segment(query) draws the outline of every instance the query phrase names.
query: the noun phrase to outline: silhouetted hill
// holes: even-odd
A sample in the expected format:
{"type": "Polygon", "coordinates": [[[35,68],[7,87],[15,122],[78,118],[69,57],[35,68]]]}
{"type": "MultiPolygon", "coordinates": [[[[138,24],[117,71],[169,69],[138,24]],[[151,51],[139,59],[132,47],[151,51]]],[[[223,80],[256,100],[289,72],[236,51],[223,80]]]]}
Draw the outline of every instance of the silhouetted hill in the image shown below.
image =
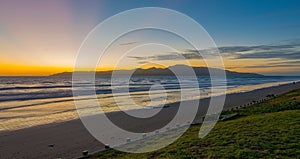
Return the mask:
{"type": "MultiPolygon", "coordinates": [[[[195,73],[197,76],[208,76],[210,75],[209,70],[211,71],[212,75],[222,75],[223,71],[223,70],[215,68],[211,68],[209,69],[206,67],[192,67],[184,65],[176,65],[166,68],[156,68],[142,69],[140,68],[132,70],[124,70],[106,71],[102,71],[96,72],[96,76],[111,76],[112,74],[120,76],[124,76],[133,74],[135,76],[174,76],[174,74],[172,71],[176,72],[177,77],[178,76],[189,76],[194,74],[195,73]],[[193,74],[192,70],[195,70],[193,74]]],[[[262,76],[264,75],[253,73],[244,73],[225,70],[227,76],[262,76]]],[[[60,73],[52,75],[50,76],[72,76],[72,72],[62,72],[64,73],[60,73]]],[[[92,72],[78,72],[79,74],[84,75],[90,74],[92,72]]]]}

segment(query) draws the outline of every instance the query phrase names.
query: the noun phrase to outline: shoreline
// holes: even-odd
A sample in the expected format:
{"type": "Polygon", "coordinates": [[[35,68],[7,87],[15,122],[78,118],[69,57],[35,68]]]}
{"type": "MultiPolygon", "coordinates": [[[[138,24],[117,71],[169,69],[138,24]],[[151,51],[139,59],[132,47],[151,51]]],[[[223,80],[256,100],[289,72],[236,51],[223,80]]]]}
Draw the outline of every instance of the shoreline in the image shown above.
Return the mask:
{"type": "MultiPolygon", "coordinates": [[[[21,117],[14,119],[4,118],[1,129],[0,128],[0,133],[8,131],[14,131],[34,127],[41,127],[45,125],[51,124],[55,124],[69,121],[79,119],[78,113],[74,104],[73,98],[67,98],[63,97],[61,98],[48,98],[44,99],[45,101],[38,99],[29,100],[33,105],[31,106],[29,105],[28,109],[34,109],[34,106],[40,103],[48,107],[53,106],[54,109],[57,109],[58,112],[59,107],[63,107],[67,105],[66,109],[64,109],[68,111],[63,111],[63,114],[57,113],[50,114],[44,118],[43,116],[33,116],[30,118],[23,118],[21,117]],[[12,123],[17,121],[17,120],[25,122],[19,124],[17,123],[12,123]],[[70,103],[63,103],[68,102],[70,103]]],[[[243,93],[275,86],[291,83],[295,81],[300,82],[299,80],[293,80],[293,81],[273,82],[261,84],[253,85],[243,85],[235,87],[228,87],[226,93],[227,95],[232,94],[239,93],[243,93]]],[[[198,96],[192,96],[186,99],[181,99],[183,100],[178,99],[169,101],[164,105],[165,106],[173,105],[176,103],[197,100],[202,100],[206,98],[217,97],[215,96],[225,95],[222,93],[212,94],[208,92],[198,96]]],[[[155,109],[163,107],[163,106],[149,106],[144,107],[133,108],[123,109],[126,111],[131,111],[155,109]]],[[[111,108],[108,110],[102,110],[108,113],[111,112],[117,112],[121,111],[117,108],[111,108]]],[[[4,107],[3,110],[14,108],[18,109],[20,107],[4,107]]],[[[16,101],[18,106],[20,102],[27,102],[26,101],[16,101]]],[[[25,109],[20,111],[31,112],[25,109]]],[[[82,99],[85,100],[90,98],[88,97],[82,99]]],[[[3,102],[7,105],[10,103],[3,102]]],[[[86,115],[93,115],[93,113],[89,114],[86,115]]],[[[9,105],[15,105],[14,103],[9,105]]],[[[95,111],[89,110],[93,112],[95,111]]],[[[20,106],[23,107],[25,106],[20,106]]]]}
{"type": "MultiPolygon", "coordinates": [[[[82,151],[87,150],[90,152],[99,151],[100,149],[104,149],[104,145],[99,142],[90,135],[78,118],[74,120],[66,121],[36,126],[28,128],[11,131],[0,132],[0,139],[1,145],[0,158],[56,158],[60,157],[65,158],[72,158],[80,156],[82,151]],[[54,147],[48,147],[50,143],[54,147]]],[[[223,110],[235,108],[261,99],[266,97],[266,95],[273,94],[277,96],[288,92],[300,88],[300,82],[293,84],[292,83],[258,89],[246,92],[227,94],[223,110]]],[[[207,107],[206,106],[209,102],[210,97],[205,99],[200,99],[200,105],[195,121],[200,120],[199,117],[202,117],[206,112],[207,107]]],[[[157,122],[167,121],[168,117],[162,117],[162,118],[154,120],[144,125],[152,124],[158,126],[157,122]]],[[[176,102],[167,107],[166,109],[168,113],[176,110],[176,102]]],[[[119,112],[111,112],[110,114],[118,119],[119,112]]],[[[140,125],[139,128],[144,130],[151,129],[140,125]]],[[[119,124],[128,124],[128,121],[124,121],[119,124]]]]}

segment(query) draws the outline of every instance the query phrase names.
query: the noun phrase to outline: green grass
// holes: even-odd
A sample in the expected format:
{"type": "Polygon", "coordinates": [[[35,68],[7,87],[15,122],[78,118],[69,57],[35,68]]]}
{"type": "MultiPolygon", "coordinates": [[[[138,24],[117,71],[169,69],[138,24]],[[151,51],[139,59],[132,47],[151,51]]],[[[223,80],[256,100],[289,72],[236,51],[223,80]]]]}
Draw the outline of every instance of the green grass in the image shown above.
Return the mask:
{"type": "Polygon", "coordinates": [[[242,115],[237,119],[220,122],[218,122],[214,128],[205,138],[201,139],[198,138],[198,132],[201,126],[191,126],[188,131],[174,143],[164,148],[154,152],[138,154],[133,154],[121,152],[115,150],[111,150],[95,154],[87,158],[138,158],[167,158],[171,159],[184,158],[253,158],[300,158],[300,90],[296,90],[279,97],[260,104],[257,104],[238,110],[223,112],[227,114],[239,112],[238,113],[242,115]]]}

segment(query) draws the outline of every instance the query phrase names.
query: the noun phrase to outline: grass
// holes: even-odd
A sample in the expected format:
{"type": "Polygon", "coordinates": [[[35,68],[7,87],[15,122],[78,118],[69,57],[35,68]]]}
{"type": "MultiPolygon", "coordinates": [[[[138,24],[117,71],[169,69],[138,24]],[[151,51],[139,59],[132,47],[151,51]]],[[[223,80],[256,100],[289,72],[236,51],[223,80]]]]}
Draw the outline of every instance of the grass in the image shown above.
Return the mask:
{"type": "Polygon", "coordinates": [[[300,90],[296,90],[279,97],[269,100],[263,103],[253,105],[242,109],[224,112],[224,114],[237,113],[241,114],[239,118],[232,120],[218,122],[212,131],[205,138],[201,139],[198,138],[198,132],[201,126],[191,126],[187,132],[174,143],[160,150],[148,153],[134,154],[121,152],[114,150],[110,150],[92,155],[86,158],[93,158],[97,159],[108,158],[131,158],[147,159],[162,158],[170,159],[189,158],[261,158],[300,158],[300,90]]]}

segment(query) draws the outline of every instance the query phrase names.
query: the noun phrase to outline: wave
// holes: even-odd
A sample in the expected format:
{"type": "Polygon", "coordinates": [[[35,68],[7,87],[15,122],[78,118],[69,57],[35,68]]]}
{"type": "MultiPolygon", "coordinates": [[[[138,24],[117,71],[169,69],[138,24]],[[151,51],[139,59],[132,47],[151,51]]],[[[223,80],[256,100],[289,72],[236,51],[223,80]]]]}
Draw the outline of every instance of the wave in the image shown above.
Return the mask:
{"type": "MultiPolygon", "coordinates": [[[[73,96],[72,88],[72,83],[71,79],[67,78],[44,78],[14,77],[16,78],[10,77],[1,77],[0,84],[0,102],[13,101],[19,101],[39,99],[58,98],[65,98],[73,96]]],[[[189,89],[189,82],[199,82],[199,88],[204,89],[210,88],[211,86],[209,77],[199,77],[197,81],[193,81],[189,78],[183,79],[184,83],[179,84],[178,78],[174,77],[135,77],[129,81],[130,85],[128,86],[124,86],[122,85],[128,83],[128,81],[122,79],[111,82],[109,78],[102,78],[96,79],[95,92],[97,94],[102,94],[123,93],[129,91],[130,93],[139,92],[143,92],[148,93],[148,92],[152,85],[160,85],[166,90],[172,90],[189,89]]],[[[296,79],[300,79],[300,77],[267,77],[228,77],[227,82],[227,87],[239,87],[249,85],[254,85],[266,83],[276,82],[291,81],[296,79]]],[[[83,95],[91,95],[91,92],[84,90],[84,86],[93,86],[90,82],[76,81],[81,83],[75,87],[75,91],[82,91],[83,95]]]]}

